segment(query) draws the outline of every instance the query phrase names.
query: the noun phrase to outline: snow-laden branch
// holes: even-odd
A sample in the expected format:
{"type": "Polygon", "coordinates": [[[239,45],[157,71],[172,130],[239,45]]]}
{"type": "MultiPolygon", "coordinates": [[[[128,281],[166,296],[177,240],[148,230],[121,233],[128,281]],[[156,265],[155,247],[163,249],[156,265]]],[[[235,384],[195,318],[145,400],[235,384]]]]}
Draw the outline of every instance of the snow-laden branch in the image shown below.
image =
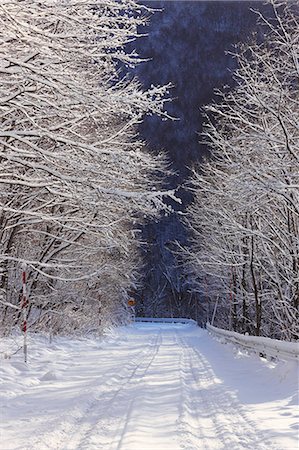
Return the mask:
{"type": "Polygon", "coordinates": [[[138,36],[138,28],[146,23],[150,9],[130,0],[103,0],[92,3],[88,0],[55,1],[5,0],[0,3],[0,115],[1,119],[0,142],[1,171],[0,176],[0,288],[4,293],[7,309],[4,324],[18,324],[19,314],[13,315],[7,305],[18,303],[21,263],[26,261],[28,272],[28,292],[42,309],[58,309],[62,313],[49,324],[47,316],[42,319],[43,324],[59,330],[72,330],[81,328],[76,318],[81,314],[82,322],[106,320],[111,323],[124,322],[127,316],[126,299],[131,286],[137,284],[139,264],[138,242],[134,230],[147,217],[155,217],[171,208],[163,201],[167,198],[180,202],[174,191],[162,192],[162,178],[168,171],[166,158],[161,155],[155,156],[146,151],[144,143],[138,139],[137,127],[146,115],[156,114],[165,119],[170,118],[164,106],[169,100],[169,85],[143,89],[137,79],[119,78],[119,63],[132,67],[141,61],[136,52],[126,53],[126,44],[138,36]],[[103,308],[97,314],[99,292],[101,292],[103,308]],[[70,302],[77,305],[76,313],[68,306],[70,302]]]}
{"type": "Polygon", "coordinates": [[[273,13],[277,19],[275,24],[264,19],[269,30],[264,43],[251,43],[240,46],[236,56],[239,67],[235,74],[236,86],[232,91],[218,92],[218,101],[206,108],[207,120],[202,140],[210,146],[211,158],[193,170],[190,186],[195,202],[189,206],[184,220],[191,232],[190,246],[183,252],[187,271],[204,295],[208,312],[214,309],[216,325],[252,334],[278,337],[284,340],[299,339],[299,285],[298,281],[299,263],[299,146],[299,129],[298,125],[299,101],[297,60],[299,36],[298,10],[286,1],[272,1],[273,13]]]}

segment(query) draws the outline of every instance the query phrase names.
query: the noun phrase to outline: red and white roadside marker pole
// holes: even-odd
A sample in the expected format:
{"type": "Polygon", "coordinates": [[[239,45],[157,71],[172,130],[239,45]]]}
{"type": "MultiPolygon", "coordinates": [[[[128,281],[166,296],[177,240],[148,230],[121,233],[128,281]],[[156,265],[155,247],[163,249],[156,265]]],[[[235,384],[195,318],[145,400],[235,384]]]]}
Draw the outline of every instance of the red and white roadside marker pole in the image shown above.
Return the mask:
{"type": "Polygon", "coordinates": [[[24,263],[22,267],[22,298],[21,302],[22,318],[22,330],[24,338],[23,345],[24,358],[24,362],[27,363],[27,322],[28,308],[29,302],[27,296],[26,282],[27,280],[26,263],[24,263]]]}

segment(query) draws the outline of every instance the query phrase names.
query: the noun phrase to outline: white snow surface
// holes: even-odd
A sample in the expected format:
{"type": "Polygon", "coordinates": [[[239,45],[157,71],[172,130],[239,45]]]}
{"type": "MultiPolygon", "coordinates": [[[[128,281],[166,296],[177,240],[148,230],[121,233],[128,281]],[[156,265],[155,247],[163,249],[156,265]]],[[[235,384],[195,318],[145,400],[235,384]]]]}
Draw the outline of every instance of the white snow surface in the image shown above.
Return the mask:
{"type": "MultiPolygon", "coordinates": [[[[139,323],[118,329],[114,334],[102,339],[92,338],[76,339],[57,337],[50,343],[45,337],[33,335],[29,339],[29,356],[27,366],[22,360],[22,353],[18,352],[9,359],[3,359],[3,352],[11,352],[15,344],[12,338],[1,339],[0,395],[1,415],[0,450],[42,450],[46,449],[69,450],[212,450],[220,449],[231,450],[274,450],[298,449],[298,362],[269,362],[256,356],[246,354],[229,344],[224,344],[214,339],[204,330],[191,323],[157,323],[139,323]]],[[[15,337],[20,342],[22,337],[15,337]]]]}
{"type": "Polygon", "coordinates": [[[270,357],[281,359],[291,359],[299,361],[299,342],[287,342],[260,336],[251,336],[242,334],[232,331],[230,331],[215,327],[207,323],[207,330],[216,336],[238,345],[256,353],[262,353],[270,357]]]}

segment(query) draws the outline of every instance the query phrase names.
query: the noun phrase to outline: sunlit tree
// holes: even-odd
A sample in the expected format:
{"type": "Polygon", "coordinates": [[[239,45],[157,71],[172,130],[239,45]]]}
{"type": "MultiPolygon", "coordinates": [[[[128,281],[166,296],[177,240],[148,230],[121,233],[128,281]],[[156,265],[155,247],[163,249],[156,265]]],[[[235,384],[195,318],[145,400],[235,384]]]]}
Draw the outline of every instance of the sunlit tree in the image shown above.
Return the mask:
{"type": "Polygon", "coordinates": [[[98,309],[100,315],[107,311],[106,321],[115,321],[115,312],[124,307],[127,291],[137,280],[138,255],[136,249],[135,221],[142,221],[144,216],[155,216],[165,207],[158,181],[167,168],[163,157],[150,155],[136,135],[136,126],[145,114],[165,115],[163,106],[169,86],[153,87],[146,91],[142,90],[137,80],[119,78],[118,65],[133,65],[139,62],[137,54],[125,52],[125,44],[137,36],[137,26],[146,21],[147,9],[130,0],[107,0],[91,2],[87,0],[55,1],[3,0],[0,6],[0,122],[0,152],[1,162],[0,185],[1,229],[0,252],[1,269],[0,282],[3,322],[10,326],[20,321],[20,264],[25,262],[27,266],[31,321],[37,325],[43,323],[58,329],[79,327],[78,322],[98,321],[93,305],[109,302],[110,307],[98,309]]]}
{"type": "Polygon", "coordinates": [[[298,7],[293,3],[273,2],[273,20],[268,21],[261,16],[267,30],[265,41],[261,44],[254,43],[242,46],[237,56],[239,68],[235,75],[237,86],[232,92],[220,94],[220,102],[207,108],[210,120],[206,127],[205,134],[210,146],[212,158],[193,174],[194,203],[189,209],[187,222],[193,231],[193,241],[185,256],[187,266],[198,279],[202,290],[207,286],[207,296],[212,304],[218,302],[215,323],[223,327],[253,334],[271,336],[289,340],[299,337],[298,307],[299,295],[298,273],[299,267],[299,136],[298,120],[299,114],[299,40],[298,7]]]}

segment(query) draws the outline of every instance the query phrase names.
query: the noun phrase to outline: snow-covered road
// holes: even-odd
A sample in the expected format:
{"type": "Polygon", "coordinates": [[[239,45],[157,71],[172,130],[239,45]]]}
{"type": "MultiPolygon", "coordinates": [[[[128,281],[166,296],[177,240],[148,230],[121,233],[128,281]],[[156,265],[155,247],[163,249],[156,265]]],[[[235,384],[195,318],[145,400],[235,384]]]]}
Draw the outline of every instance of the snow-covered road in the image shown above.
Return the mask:
{"type": "Polygon", "coordinates": [[[50,344],[37,337],[31,338],[31,357],[27,368],[21,361],[21,356],[1,361],[1,425],[0,450],[42,450],[46,449],[75,450],[210,450],[218,449],[233,450],[275,450],[297,449],[298,427],[296,363],[269,363],[254,356],[245,355],[211,338],[207,332],[191,324],[159,324],[142,323],[120,329],[116,334],[100,342],[94,339],[70,340],[60,338],[50,344]]]}

